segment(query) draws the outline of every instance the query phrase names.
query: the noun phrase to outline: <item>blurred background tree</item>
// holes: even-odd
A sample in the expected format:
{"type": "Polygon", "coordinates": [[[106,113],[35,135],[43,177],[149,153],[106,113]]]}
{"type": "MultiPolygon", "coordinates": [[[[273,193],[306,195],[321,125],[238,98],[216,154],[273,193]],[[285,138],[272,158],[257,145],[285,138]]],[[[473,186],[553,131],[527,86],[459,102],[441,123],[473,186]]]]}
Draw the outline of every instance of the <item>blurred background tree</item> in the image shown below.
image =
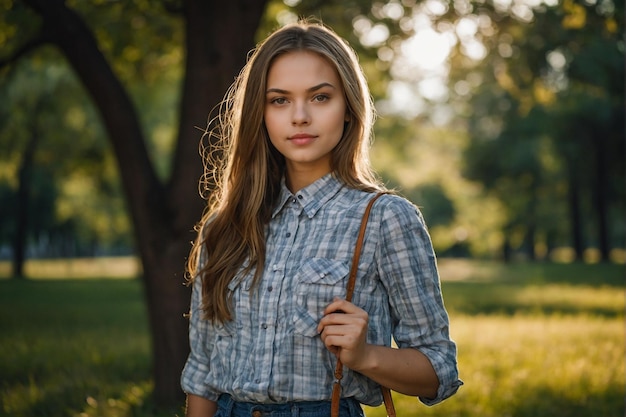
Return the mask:
{"type": "Polygon", "coordinates": [[[187,328],[181,314],[188,308],[189,292],[182,284],[184,263],[203,204],[196,186],[202,170],[197,145],[210,113],[243,65],[247,52],[275,26],[312,16],[332,27],[357,49],[379,111],[372,160],[383,178],[422,208],[439,255],[541,260],[565,253],[568,260],[616,260],[624,245],[624,4],[610,0],[480,0],[402,0],[380,1],[288,0],[220,2],[197,0],[142,0],[124,1],[0,0],[0,95],[0,252],[12,254],[15,276],[22,276],[25,256],[65,256],[134,253],[140,256],[152,336],[156,400],[162,405],[176,404],[182,399],[177,379],[187,354],[187,328]]]}
{"type": "MultiPolygon", "coordinates": [[[[111,191],[124,197],[136,252],[141,261],[153,347],[154,397],[160,405],[180,404],[182,397],[179,385],[180,372],[188,353],[187,324],[183,316],[189,305],[189,291],[184,286],[184,264],[193,236],[193,228],[204,207],[196,184],[203,171],[197,144],[211,108],[217,104],[245,61],[247,53],[252,46],[265,6],[264,1],[228,2],[138,0],[133,2],[38,0],[18,1],[2,0],[3,19],[1,25],[3,84],[11,84],[11,73],[25,61],[43,60],[42,72],[49,66],[64,65],[71,68],[72,82],[80,85],[92,104],[87,106],[79,93],[72,104],[72,90],[55,91],[53,108],[48,113],[49,123],[35,123],[33,110],[24,110],[24,130],[31,126],[39,132],[57,131],[64,141],[83,158],[92,155],[105,168],[107,151],[87,145],[80,125],[69,131],[59,122],[89,116],[84,127],[99,126],[101,139],[108,141],[117,176],[111,178],[111,191]],[[50,49],[55,53],[50,57],[42,55],[50,49]]],[[[106,200],[106,194],[94,199],[94,184],[106,184],[106,170],[98,169],[87,158],[74,163],[87,172],[93,169],[93,177],[72,169],[72,177],[56,172],[56,167],[65,165],[63,149],[57,146],[55,158],[41,163],[42,169],[54,170],[58,192],[55,201],[55,220],[61,224],[63,214],[76,221],[74,214],[80,212],[82,218],[97,213],[94,202],[106,200]]],[[[13,183],[14,190],[22,189],[18,183],[19,152],[15,152],[6,175],[13,183]]],[[[51,92],[44,91],[32,93],[34,102],[51,102],[51,92]]],[[[98,215],[88,221],[87,235],[98,233],[98,215]]],[[[107,225],[128,237],[124,227],[116,227],[114,217],[105,218],[107,225]]],[[[11,118],[14,105],[8,102],[4,117],[11,118]]],[[[34,157],[23,157],[34,162],[40,152],[34,148],[34,157]]],[[[109,214],[115,212],[115,200],[108,207],[109,214]]],[[[22,149],[29,148],[24,138],[22,149]]]]}
{"type": "MultiPolygon", "coordinates": [[[[623,216],[618,214],[624,207],[624,80],[623,5],[606,1],[566,2],[556,5],[541,4],[534,8],[514,3],[510,10],[498,10],[498,3],[484,5],[464,18],[474,22],[474,33],[487,48],[482,53],[486,56],[467,73],[457,73],[452,78],[456,95],[467,97],[466,115],[471,143],[465,154],[465,177],[479,182],[502,202],[508,213],[503,230],[503,256],[507,260],[515,247],[521,247],[529,259],[537,259],[539,250],[549,252],[557,246],[571,246],[576,260],[582,260],[586,248],[596,247],[601,260],[609,261],[611,248],[623,245],[623,216]],[[489,21],[498,22],[497,26],[485,25],[489,21]],[[481,82],[471,88],[473,78],[481,82]]],[[[458,70],[468,67],[460,63],[452,67],[458,70]]]]}
{"type": "Polygon", "coordinates": [[[115,165],[103,131],[88,97],[67,66],[53,51],[48,50],[32,60],[23,60],[13,67],[0,87],[4,99],[0,104],[0,115],[3,127],[0,131],[0,148],[2,152],[2,206],[0,210],[0,235],[3,243],[9,242],[13,252],[13,276],[22,277],[27,247],[31,257],[43,256],[52,257],[93,256],[106,252],[111,253],[131,247],[130,230],[119,187],[115,165]]]}

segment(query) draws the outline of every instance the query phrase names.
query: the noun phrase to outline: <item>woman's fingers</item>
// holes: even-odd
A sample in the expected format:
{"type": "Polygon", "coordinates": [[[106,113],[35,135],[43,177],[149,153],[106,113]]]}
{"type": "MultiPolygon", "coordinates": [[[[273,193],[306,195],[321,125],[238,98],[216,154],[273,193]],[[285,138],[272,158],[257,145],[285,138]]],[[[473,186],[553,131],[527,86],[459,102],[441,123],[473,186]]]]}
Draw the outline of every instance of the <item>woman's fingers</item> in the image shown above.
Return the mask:
{"type": "Polygon", "coordinates": [[[328,350],[340,358],[349,367],[350,363],[358,358],[365,345],[368,325],[368,314],[363,310],[351,303],[344,300],[335,300],[324,311],[325,315],[320,321],[318,327],[318,331],[323,342],[328,350]]]}

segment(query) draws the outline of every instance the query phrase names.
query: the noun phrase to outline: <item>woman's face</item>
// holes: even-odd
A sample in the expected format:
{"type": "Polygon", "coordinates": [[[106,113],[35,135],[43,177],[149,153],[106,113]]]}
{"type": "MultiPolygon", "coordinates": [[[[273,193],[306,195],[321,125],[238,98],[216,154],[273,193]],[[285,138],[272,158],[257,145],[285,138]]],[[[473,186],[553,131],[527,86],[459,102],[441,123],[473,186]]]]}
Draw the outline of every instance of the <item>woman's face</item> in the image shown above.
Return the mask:
{"type": "Polygon", "coordinates": [[[336,70],[326,59],[315,53],[306,51],[297,51],[284,54],[275,59],[268,72],[264,120],[272,144],[285,157],[288,183],[298,189],[315,181],[331,171],[331,153],[342,137],[346,116],[346,104],[343,88],[336,70]]]}

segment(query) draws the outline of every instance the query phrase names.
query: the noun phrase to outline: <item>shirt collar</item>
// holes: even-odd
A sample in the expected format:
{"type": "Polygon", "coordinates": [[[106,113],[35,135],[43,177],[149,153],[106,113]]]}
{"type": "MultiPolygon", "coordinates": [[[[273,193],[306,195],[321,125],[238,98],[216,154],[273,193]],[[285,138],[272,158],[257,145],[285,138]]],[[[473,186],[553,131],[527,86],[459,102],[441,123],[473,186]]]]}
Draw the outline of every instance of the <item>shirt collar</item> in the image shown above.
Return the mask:
{"type": "Polygon", "coordinates": [[[309,218],[314,217],[321,207],[322,207],[339,192],[343,185],[331,172],[306,187],[298,191],[295,195],[287,188],[285,178],[281,180],[281,190],[278,197],[276,206],[271,217],[275,217],[283,208],[287,202],[291,200],[300,204],[309,218]]]}

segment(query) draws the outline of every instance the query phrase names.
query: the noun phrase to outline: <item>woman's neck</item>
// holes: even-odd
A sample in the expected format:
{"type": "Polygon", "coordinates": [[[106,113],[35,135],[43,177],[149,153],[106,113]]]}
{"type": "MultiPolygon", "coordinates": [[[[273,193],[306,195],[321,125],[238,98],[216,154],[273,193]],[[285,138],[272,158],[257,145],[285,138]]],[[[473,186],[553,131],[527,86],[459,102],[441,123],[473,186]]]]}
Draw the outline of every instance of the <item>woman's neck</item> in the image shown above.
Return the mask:
{"type": "Polygon", "coordinates": [[[286,185],[289,190],[293,193],[295,193],[306,187],[326,175],[331,171],[329,170],[323,170],[289,169],[289,167],[286,171],[286,185]]]}

